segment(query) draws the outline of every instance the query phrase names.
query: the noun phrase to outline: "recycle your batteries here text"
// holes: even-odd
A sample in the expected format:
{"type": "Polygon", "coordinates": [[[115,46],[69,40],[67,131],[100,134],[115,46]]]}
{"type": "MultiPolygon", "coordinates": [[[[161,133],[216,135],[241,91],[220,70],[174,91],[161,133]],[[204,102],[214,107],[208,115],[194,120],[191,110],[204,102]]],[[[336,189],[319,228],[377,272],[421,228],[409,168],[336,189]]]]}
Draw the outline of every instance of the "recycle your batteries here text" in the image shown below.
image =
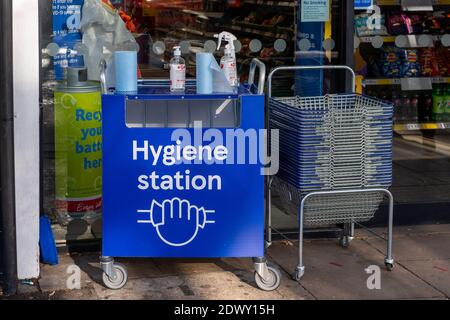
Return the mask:
{"type": "MultiPolygon", "coordinates": [[[[83,160],[83,166],[84,170],[101,168],[102,164],[102,158],[91,160],[93,159],[88,159],[87,155],[92,155],[97,153],[101,156],[102,148],[102,144],[101,140],[102,134],[102,129],[101,125],[97,127],[80,127],[80,136],[81,141],[75,141],[75,150],[76,154],[86,155],[83,160]],[[96,138],[96,137],[100,137],[95,142],[86,143],[86,142],[96,138]]],[[[75,114],[75,118],[76,122],[90,123],[93,122],[101,124],[102,119],[102,115],[100,111],[92,112],[88,112],[82,109],[77,109],[75,114]]]]}

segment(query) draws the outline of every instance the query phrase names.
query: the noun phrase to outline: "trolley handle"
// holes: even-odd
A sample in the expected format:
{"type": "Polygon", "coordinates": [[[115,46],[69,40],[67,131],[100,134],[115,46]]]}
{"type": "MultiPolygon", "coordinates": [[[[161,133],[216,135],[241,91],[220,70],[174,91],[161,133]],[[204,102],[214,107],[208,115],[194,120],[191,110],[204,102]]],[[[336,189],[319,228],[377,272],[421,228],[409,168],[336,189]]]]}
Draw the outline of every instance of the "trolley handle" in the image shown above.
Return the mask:
{"type": "Polygon", "coordinates": [[[257,58],[253,58],[250,65],[249,75],[248,79],[248,83],[250,87],[254,84],[254,83],[255,74],[257,66],[259,68],[259,72],[258,87],[257,94],[261,94],[260,95],[264,93],[265,82],[266,76],[266,68],[265,64],[258,59],[257,58]]]}
{"type": "Polygon", "coordinates": [[[356,77],[355,73],[353,69],[347,66],[343,65],[323,65],[319,66],[286,66],[278,67],[272,70],[270,73],[268,77],[268,95],[270,99],[272,96],[272,78],[275,73],[279,71],[288,70],[320,70],[331,69],[335,70],[337,69],[342,70],[346,70],[351,73],[352,81],[352,93],[355,93],[356,77]]]}
{"type": "Polygon", "coordinates": [[[106,74],[107,64],[105,59],[101,59],[100,64],[99,62],[100,72],[100,78],[101,90],[102,94],[107,94],[108,92],[108,90],[106,82],[106,74]]]}

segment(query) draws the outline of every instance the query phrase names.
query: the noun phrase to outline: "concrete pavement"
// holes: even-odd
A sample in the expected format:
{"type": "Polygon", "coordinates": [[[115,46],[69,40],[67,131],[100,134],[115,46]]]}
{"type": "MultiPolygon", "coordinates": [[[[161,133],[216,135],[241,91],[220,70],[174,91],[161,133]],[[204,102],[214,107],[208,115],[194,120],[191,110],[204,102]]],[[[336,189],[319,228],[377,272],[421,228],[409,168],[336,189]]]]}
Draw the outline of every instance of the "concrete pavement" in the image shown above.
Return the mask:
{"type": "MultiPolygon", "coordinates": [[[[297,263],[297,249],[295,241],[276,241],[268,252],[269,262],[281,269],[283,276],[279,289],[272,292],[265,292],[258,289],[253,281],[253,267],[250,259],[204,259],[200,260],[140,259],[122,259],[129,272],[129,281],[123,289],[116,291],[106,289],[101,283],[101,271],[98,261],[98,253],[82,254],[61,254],[59,266],[42,265],[41,277],[35,286],[21,284],[19,296],[13,298],[32,299],[240,299],[437,299],[449,299],[450,293],[450,225],[425,225],[409,227],[396,227],[394,234],[394,256],[396,263],[394,270],[390,272],[384,269],[385,241],[363,230],[356,230],[356,237],[346,249],[339,247],[334,239],[307,240],[305,244],[304,261],[307,270],[300,282],[293,281],[290,276],[297,263]],[[368,289],[367,284],[370,275],[365,270],[370,266],[380,266],[380,289],[368,289]],[[68,279],[80,269],[81,281],[81,289],[67,290],[68,279]]],[[[383,236],[384,229],[374,230],[383,236]]]]}

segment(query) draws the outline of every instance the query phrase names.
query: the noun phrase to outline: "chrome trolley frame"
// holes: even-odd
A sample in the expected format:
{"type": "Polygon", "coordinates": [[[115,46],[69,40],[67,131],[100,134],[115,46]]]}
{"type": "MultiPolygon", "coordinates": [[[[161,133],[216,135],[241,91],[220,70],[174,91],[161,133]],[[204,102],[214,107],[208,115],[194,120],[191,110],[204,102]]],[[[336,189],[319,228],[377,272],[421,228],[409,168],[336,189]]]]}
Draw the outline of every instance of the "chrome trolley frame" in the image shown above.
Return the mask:
{"type": "MultiPolygon", "coordinates": [[[[269,247],[272,243],[272,230],[279,232],[272,228],[272,192],[275,183],[279,192],[289,195],[289,200],[296,199],[294,207],[299,209],[294,209],[298,215],[298,256],[298,264],[293,275],[294,280],[300,280],[306,271],[303,261],[303,233],[305,224],[314,225],[322,225],[344,223],[343,234],[339,241],[342,247],[347,247],[354,236],[354,224],[371,219],[385,196],[387,196],[389,213],[388,225],[387,252],[384,262],[387,269],[392,270],[394,263],[392,252],[393,206],[393,197],[390,191],[383,187],[363,184],[363,188],[355,187],[348,187],[342,184],[346,178],[340,180],[341,184],[328,188],[322,188],[327,190],[317,190],[301,191],[290,184],[283,181],[277,177],[267,176],[266,182],[267,186],[266,217],[266,246],[269,247]]],[[[270,119],[271,109],[275,103],[279,109],[285,103],[295,107],[298,102],[295,97],[285,98],[272,98],[272,79],[275,73],[282,71],[294,71],[336,69],[349,71],[352,79],[353,97],[355,96],[355,72],[348,66],[329,65],[327,66],[296,66],[278,67],[271,71],[268,77],[268,95],[267,126],[270,130],[270,119]]],[[[370,100],[361,102],[362,115],[366,115],[367,106],[364,102],[375,105],[376,100],[368,98],[370,100]]],[[[317,104],[313,98],[304,98],[303,105],[317,104]]],[[[330,122],[348,121],[349,118],[339,115],[330,122]]],[[[331,102],[342,103],[346,97],[342,98],[336,97],[334,101],[331,94],[331,102]]],[[[339,128],[336,132],[342,137],[350,132],[339,132],[339,128]]],[[[328,147],[334,150],[333,137],[328,147]]],[[[351,142],[339,146],[345,150],[351,142]]],[[[326,176],[329,172],[322,168],[321,174],[326,176]]],[[[333,171],[333,162],[329,162],[329,168],[333,171]]],[[[348,165],[341,159],[341,164],[348,165]]],[[[350,186],[355,180],[350,179],[350,186]]],[[[360,165],[365,167],[365,161],[360,165]]],[[[365,159],[363,154],[361,159],[365,159]]]]}

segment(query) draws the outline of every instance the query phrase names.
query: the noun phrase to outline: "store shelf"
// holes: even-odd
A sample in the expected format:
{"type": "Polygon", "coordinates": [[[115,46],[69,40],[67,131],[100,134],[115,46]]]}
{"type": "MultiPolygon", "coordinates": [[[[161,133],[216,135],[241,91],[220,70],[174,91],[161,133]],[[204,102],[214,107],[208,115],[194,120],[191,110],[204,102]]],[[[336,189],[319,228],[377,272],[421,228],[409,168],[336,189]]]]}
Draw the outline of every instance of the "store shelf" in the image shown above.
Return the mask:
{"type": "Polygon", "coordinates": [[[258,0],[244,0],[243,2],[244,4],[247,3],[259,5],[271,6],[276,7],[289,7],[293,8],[296,7],[297,3],[296,1],[278,1],[258,0]]]}
{"type": "Polygon", "coordinates": [[[187,33],[201,37],[212,38],[214,38],[214,34],[210,32],[205,32],[187,27],[181,28],[178,30],[171,30],[164,28],[159,27],[155,28],[156,31],[163,32],[167,34],[172,34],[177,35],[180,37],[184,36],[183,33],[187,33]]]}
{"type": "Polygon", "coordinates": [[[237,62],[243,64],[250,64],[253,58],[256,58],[263,62],[268,63],[272,61],[277,60],[277,61],[284,60],[288,62],[293,60],[292,59],[291,57],[273,56],[262,58],[258,56],[244,56],[240,58],[237,58],[237,62]]]}
{"type": "Polygon", "coordinates": [[[251,28],[242,27],[240,26],[233,25],[229,28],[232,30],[246,33],[250,34],[259,35],[276,39],[295,40],[294,36],[289,36],[285,34],[259,30],[251,28]]]}
{"type": "Polygon", "coordinates": [[[210,12],[198,11],[186,9],[185,9],[180,12],[182,12],[188,14],[197,16],[198,18],[207,19],[219,19],[223,17],[224,13],[225,12],[210,12]]]}
{"type": "MultiPolygon", "coordinates": [[[[375,0],[374,3],[381,6],[386,5],[386,6],[393,5],[401,5],[402,0],[375,0]]],[[[433,0],[432,3],[434,5],[450,5],[450,0],[433,0]]]]}
{"type": "MultiPolygon", "coordinates": [[[[423,34],[421,35],[404,35],[402,36],[406,37],[408,43],[406,47],[411,48],[424,47],[429,47],[427,46],[420,45],[419,37],[423,36],[429,36],[432,38],[433,42],[440,41],[443,36],[444,35],[433,35],[423,34]]],[[[374,38],[379,37],[377,36],[362,36],[364,37],[359,37],[360,42],[363,43],[372,43],[372,42],[374,38]]],[[[390,36],[381,36],[381,39],[382,37],[384,43],[394,43],[397,36],[392,36],[388,35],[390,36]]]]}
{"type": "Polygon", "coordinates": [[[438,123],[412,123],[398,124],[394,124],[394,130],[399,131],[403,131],[422,130],[427,130],[446,129],[450,129],[450,123],[448,122],[440,122],[438,123]]]}
{"type": "MultiPolygon", "coordinates": [[[[402,81],[402,78],[378,78],[379,79],[364,79],[363,81],[363,85],[401,85],[402,81]]],[[[423,79],[430,80],[432,84],[435,84],[450,83],[450,77],[435,77],[429,78],[423,77],[419,79],[423,79]]],[[[404,79],[409,79],[407,78],[403,78],[404,79]]]]}

